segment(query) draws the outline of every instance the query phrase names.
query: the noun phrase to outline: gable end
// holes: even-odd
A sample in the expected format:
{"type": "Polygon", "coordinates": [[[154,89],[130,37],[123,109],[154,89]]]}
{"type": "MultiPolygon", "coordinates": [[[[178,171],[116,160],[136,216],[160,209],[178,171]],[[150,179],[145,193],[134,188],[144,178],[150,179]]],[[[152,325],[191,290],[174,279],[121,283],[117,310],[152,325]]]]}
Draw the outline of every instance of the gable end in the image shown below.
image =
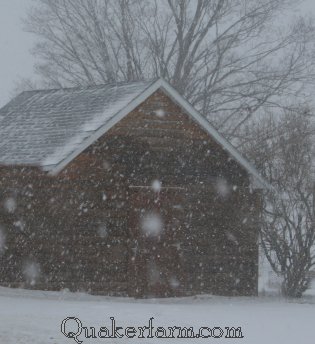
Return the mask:
{"type": "Polygon", "coordinates": [[[228,152],[230,156],[234,159],[243,167],[247,170],[252,179],[252,184],[254,188],[263,188],[271,189],[272,187],[262,178],[253,165],[248,162],[237,150],[234,146],[227,141],[202,115],[171,86],[163,80],[159,79],[148,87],[131,101],[122,109],[115,114],[103,125],[87,138],[64,159],[56,165],[51,166],[47,165],[42,166],[44,170],[48,171],[50,175],[56,175],[61,171],[75,158],[88,147],[92,144],[143,102],[156,91],[160,89],[176,103],[187,114],[196,122],[220,145],[228,152]]]}

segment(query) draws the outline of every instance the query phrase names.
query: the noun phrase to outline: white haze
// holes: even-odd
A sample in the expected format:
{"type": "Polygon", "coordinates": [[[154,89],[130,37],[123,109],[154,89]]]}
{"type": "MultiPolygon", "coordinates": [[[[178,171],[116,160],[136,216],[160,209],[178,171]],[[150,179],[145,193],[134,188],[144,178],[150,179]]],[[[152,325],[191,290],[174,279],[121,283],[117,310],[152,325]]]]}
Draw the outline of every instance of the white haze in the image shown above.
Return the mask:
{"type": "MultiPolygon", "coordinates": [[[[30,51],[36,39],[32,35],[23,31],[23,24],[21,19],[25,17],[28,8],[33,5],[35,1],[29,0],[1,0],[0,3],[0,86],[0,107],[4,106],[11,98],[17,81],[22,78],[34,77],[33,66],[35,61],[30,52],[30,51]]],[[[298,15],[305,14],[310,15],[315,14],[315,0],[304,0],[301,4],[296,6],[294,15],[298,15]]]]}

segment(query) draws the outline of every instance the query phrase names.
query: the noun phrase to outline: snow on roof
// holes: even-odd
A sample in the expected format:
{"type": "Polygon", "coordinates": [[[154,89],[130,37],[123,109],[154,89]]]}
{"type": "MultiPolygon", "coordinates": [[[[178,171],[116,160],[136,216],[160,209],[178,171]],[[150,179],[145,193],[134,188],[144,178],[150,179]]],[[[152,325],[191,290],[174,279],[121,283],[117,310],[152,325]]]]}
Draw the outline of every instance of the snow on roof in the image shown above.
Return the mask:
{"type": "Polygon", "coordinates": [[[7,165],[56,165],[72,152],[88,137],[149,86],[153,82],[135,82],[127,84],[111,84],[81,88],[73,88],[50,90],[28,91],[22,93],[0,110],[0,164],[7,165]]]}
{"type": "Polygon", "coordinates": [[[31,91],[23,92],[0,110],[0,165],[37,165],[53,174],[59,173],[63,168],[86,148],[94,142],[129,113],[159,89],[163,91],[202,127],[241,165],[247,170],[253,179],[254,187],[272,188],[260,175],[252,164],[251,164],[201,115],[172,87],[162,79],[149,82],[137,82],[62,89],[31,91]]]}

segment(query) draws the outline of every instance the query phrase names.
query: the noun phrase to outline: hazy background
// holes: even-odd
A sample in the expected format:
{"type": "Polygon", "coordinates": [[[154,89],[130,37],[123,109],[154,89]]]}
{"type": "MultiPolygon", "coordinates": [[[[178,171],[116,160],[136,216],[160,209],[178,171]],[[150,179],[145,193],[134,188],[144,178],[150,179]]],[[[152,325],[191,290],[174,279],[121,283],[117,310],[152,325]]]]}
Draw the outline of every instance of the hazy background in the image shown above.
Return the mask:
{"type": "MultiPolygon", "coordinates": [[[[23,27],[22,18],[25,17],[27,10],[34,2],[33,0],[0,0],[0,108],[12,98],[12,92],[15,86],[15,82],[22,78],[33,76],[33,69],[34,59],[32,56],[30,51],[36,38],[32,35],[23,31],[23,27]]],[[[304,0],[303,5],[299,5],[295,10],[296,15],[307,13],[315,15],[315,0],[304,0]]]]}
{"type": "Polygon", "coordinates": [[[30,52],[30,51],[35,40],[34,36],[23,31],[23,25],[21,20],[30,6],[34,2],[31,0],[0,0],[0,107],[4,105],[9,100],[15,85],[15,82],[21,77],[30,77],[33,73],[33,66],[34,60],[30,52]]]}

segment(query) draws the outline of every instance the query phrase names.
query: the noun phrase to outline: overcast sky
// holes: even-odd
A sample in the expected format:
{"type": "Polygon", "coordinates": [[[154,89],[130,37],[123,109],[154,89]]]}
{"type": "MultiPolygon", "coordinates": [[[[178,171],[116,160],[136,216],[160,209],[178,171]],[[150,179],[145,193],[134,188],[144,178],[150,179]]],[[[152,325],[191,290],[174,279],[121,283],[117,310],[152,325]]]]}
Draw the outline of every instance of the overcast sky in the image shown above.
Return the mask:
{"type": "MultiPolygon", "coordinates": [[[[31,34],[23,32],[23,28],[22,19],[25,15],[27,10],[31,4],[33,0],[0,0],[0,85],[0,107],[10,100],[16,81],[21,78],[32,77],[33,73],[33,69],[34,59],[31,54],[30,51],[34,43],[35,39],[31,34]]],[[[306,12],[315,14],[315,0],[305,0],[303,5],[300,9],[301,13],[306,12]]]]}
{"type": "Polygon", "coordinates": [[[0,108],[9,100],[16,81],[22,77],[30,77],[32,74],[34,60],[30,53],[30,49],[34,43],[34,37],[30,34],[23,32],[23,26],[21,20],[21,18],[25,15],[27,7],[29,7],[33,0],[0,0],[0,82],[0,108]]]}

